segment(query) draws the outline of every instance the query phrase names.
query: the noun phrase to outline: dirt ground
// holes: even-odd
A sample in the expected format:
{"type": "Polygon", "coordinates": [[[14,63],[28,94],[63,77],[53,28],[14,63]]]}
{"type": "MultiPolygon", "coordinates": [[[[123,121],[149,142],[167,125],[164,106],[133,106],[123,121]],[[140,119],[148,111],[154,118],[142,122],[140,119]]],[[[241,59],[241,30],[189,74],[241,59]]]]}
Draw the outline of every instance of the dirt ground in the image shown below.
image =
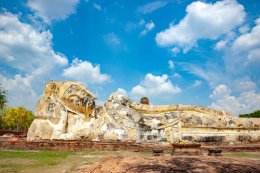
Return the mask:
{"type": "Polygon", "coordinates": [[[217,157],[204,155],[190,156],[182,156],[178,155],[172,156],[169,152],[165,152],[163,156],[152,156],[152,152],[141,152],[119,151],[91,151],[69,152],[47,151],[37,151],[15,150],[0,150],[0,173],[45,173],[58,173],[56,172],[65,173],[99,173],[138,172],[178,172],[201,172],[205,173],[210,172],[244,172],[260,173],[260,152],[224,152],[222,156],[217,157]]]}
{"type": "Polygon", "coordinates": [[[99,162],[89,167],[83,167],[78,170],[78,172],[91,173],[124,173],[122,172],[137,173],[143,172],[147,173],[149,172],[162,173],[171,172],[178,173],[182,172],[187,173],[193,172],[206,173],[213,173],[217,172],[222,173],[233,173],[231,172],[240,173],[255,173],[260,172],[260,159],[238,158],[229,158],[222,156],[217,157],[211,156],[153,156],[149,157],[139,156],[118,156],[116,157],[109,157],[101,159],[99,162]]]}

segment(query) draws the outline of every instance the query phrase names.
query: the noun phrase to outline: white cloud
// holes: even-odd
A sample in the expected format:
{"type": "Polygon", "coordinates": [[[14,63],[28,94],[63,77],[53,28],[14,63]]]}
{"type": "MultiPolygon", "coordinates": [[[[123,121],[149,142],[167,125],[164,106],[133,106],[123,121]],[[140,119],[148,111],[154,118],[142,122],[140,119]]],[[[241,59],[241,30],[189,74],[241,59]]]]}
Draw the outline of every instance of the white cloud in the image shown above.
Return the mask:
{"type": "Polygon", "coordinates": [[[140,19],[142,20],[139,20],[139,22],[130,22],[132,21],[127,22],[125,26],[125,30],[128,32],[130,32],[136,29],[143,27],[146,23],[144,19],[140,19]]]}
{"type": "Polygon", "coordinates": [[[120,45],[121,44],[121,40],[116,34],[112,32],[113,33],[110,33],[105,36],[105,40],[110,44],[116,45],[120,45]]]}
{"type": "Polygon", "coordinates": [[[227,42],[226,40],[221,40],[218,42],[217,43],[215,46],[216,51],[217,50],[221,50],[222,49],[226,46],[227,42]]]}
{"type": "Polygon", "coordinates": [[[193,88],[199,87],[202,83],[202,81],[200,80],[195,80],[193,84],[190,86],[193,88]]]}
{"type": "MultiPolygon", "coordinates": [[[[0,74],[0,83],[4,85],[3,86],[6,90],[7,88],[8,105],[15,106],[24,106],[32,110],[34,109],[35,105],[39,97],[34,91],[31,85],[32,83],[32,80],[38,77],[39,76],[34,76],[31,74],[30,76],[26,77],[21,77],[23,76],[17,74],[12,78],[8,78],[0,74]]],[[[35,85],[37,85],[37,83],[33,83],[35,85]]]]}
{"type": "Polygon", "coordinates": [[[175,48],[171,48],[170,50],[174,56],[178,54],[180,51],[181,50],[177,47],[173,47],[175,48]]]}
{"type": "Polygon", "coordinates": [[[139,20],[141,21],[135,23],[133,22],[128,22],[125,27],[126,31],[129,32],[136,29],[142,29],[141,33],[140,31],[140,36],[145,36],[148,32],[152,31],[155,27],[155,25],[153,21],[146,22],[144,19],[139,20]]]}
{"type": "Polygon", "coordinates": [[[109,33],[103,36],[103,38],[105,42],[111,49],[116,50],[126,50],[128,49],[127,45],[118,35],[113,32],[109,33]]]}
{"type": "MultiPolygon", "coordinates": [[[[230,31],[221,36],[214,49],[220,50],[224,53],[223,57],[216,59],[207,61],[204,63],[195,64],[189,63],[180,63],[183,69],[206,80],[212,90],[210,97],[212,101],[211,107],[232,112],[236,115],[243,113],[248,113],[259,109],[259,99],[260,95],[259,91],[260,81],[259,77],[260,75],[259,67],[260,63],[260,18],[255,19],[255,26],[249,29],[247,24],[242,25],[237,22],[239,31],[240,32],[230,31]]],[[[242,7],[235,1],[219,1],[211,6],[216,6],[217,3],[226,3],[227,6],[234,7],[231,11],[235,14],[233,10],[237,11],[237,16],[240,12],[240,17],[239,17],[227,25],[230,25],[240,18],[243,21],[245,14],[242,7]]],[[[177,25],[172,27],[178,28],[187,18],[189,14],[188,11],[186,17],[177,25]]],[[[184,43],[182,47],[176,43],[177,48],[186,48],[184,43]]],[[[225,6],[222,11],[227,10],[225,6]]],[[[219,28],[220,31],[223,31],[223,28],[219,28]]],[[[212,12],[216,13],[212,8],[212,12]]],[[[213,22],[217,21],[211,19],[213,22]]],[[[201,39],[201,37],[197,37],[197,38],[201,39]]],[[[202,4],[206,3],[201,2],[202,4]]],[[[217,27],[218,23],[216,23],[217,27]]]]}
{"type": "Polygon", "coordinates": [[[174,64],[173,60],[169,60],[168,63],[170,69],[174,69],[174,64]]]}
{"type": "MultiPolygon", "coordinates": [[[[259,48],[260,46],[260,24],[257,24],[257,22],[256,21],[256,25],[257,26],[253,27],[250,33],[247,33],[243,34],[237,38],[236,39],[234,42],[232,47],[233,51],[236,51],[241,52],[246,51],[246,52],[251,50],[255,48],[259,48]]],[[[255,20],[257,21],[259,19],[255,20]]]]}
{"type": "Polygon", "coordinates": [[[251,50],[248,55],[247,58],[247,62],[245,63],[246,65],[250,64],[257,65],[255,64],[259,65],[260,63],[260,49],[253,49],[255,50],[251,50]]]}
{"type": "Polygon", "coordinates": [[[140,32],[142,33],[140,33],[143,37],[145,35],[150,31],[154,29],[155,25],[153,22],[154,21],[149,21],[151,22],[146,23],[144,30],[140,32]]]}
{"type": "Polygon", "coordinates": [[[212,85],[212,82],[214,87],[217,83],[218,83],[224,80],[225,80],[226,75],[225,77],[222,73],[223,67],[222,68],[202,65],[200,67],[198,64],[186,63],[180,63],[180,64],[183,69],[183,70],[187,71],[192,74],[193,74],[206,80],[212,85]]]}
{"type": "Polygon", "coordinates": [[[31,27],[30,25],[20,22],[17,16],[10,13],[5,13],[0,15],[0,28],[1,26],[0,35],[0,52],[1,50],[0,59],[1,59],[10,63],[14,67],[26,71],[31,71],[34,67],[40,63],[42,63],[42,59],[51,59],[56,63],[62,65],[67,65],[68,62],[66,57],[60,53],[56,53],[52,48],[52,34],[48,31],[44,31],[40,32],[31,27]],[[31,63],[24,63],[25,61],[31,63]]]}
{"type": "Polygon", "coordinates": [[[239,101],[246,105],[245,109],[240,112],[242,113],[249,113],[260,109],[260,104],[259,106],[260,100],[260,93],[253,90],[249,90],[249,91],[242,92],[239,97],[239,101]]]}
{"type": "Polygon", "coordinates": [[[60,69],[68,63],[67,58],[63,55],[54,51],[52,47],[52,34],[48,31],[38,31],[31,26],[25,23],[23,23],[19,20],[18,16],[10,13],[0,14],[0,55],[1,63],[14,70],[6,72],[1,70],[0,75],[0,82],[4,88],[8,90],[8,95],[9,104],[13,106],[23,105],[33,110],[39,95],[36,91],[41,90],[45,82],[52,77],[55,78],[56,70],[60,69]]]}
{"type": "Polygon", "coordinates": [[[44,20],[43,21],[47,23],[51,23],[52,21],[56,21],[63,20],[67,18],[72,14],[75,13],[77,5],[80,1],[81,0],[65,0],[67,1],[61,0],[28,0],[27,6],[34,12],[36,16],[37,16],[44,20]]]}
{"type": "Polygon", "coordinates": [[[236,37],[237,36],[235,32],[232,31],[227,34],[225,36],[222,40],[218,41],[215,46],[214,49],[219,50],[219,51],[222,50],[227,49],[225,48],[230,47],[231,42],[234,41],[234,40],[236,37]]]}
{"type": "MultiPolygon", "coordinates": [[[[222,45],[226,48],[221,50],[225,52],[223,58],[222,56],[223,64],[219,65],[216,63],[212,64],[208,63],[200,67],[194,64],[183,64],[183,68],[192,73],[205,79],[211,83],[214,83],[213,87],[221,83],[229,84],[234,89],[237,85],[237,81],[250,81],[254,80],[255,81],[259,80],[260,70],[259,72],[260,58],[260,26],[257,22],[259,18],[255,21],[256,25],[251,28],[249,32],[239,35],[234,34],[230,33],[224,40],[226,45],[222,45]]],[[[219,48],[223,46],[218,46],[219,48]]],[[[256,84],[259,85],[260,83],[256,84]]]]}
{"type": "Polygon", "coordinates": [[[89,84],[87,83],[94,84],[98,84],[106,82],[110,80],[110,76],[106,74],[102,74],[100,71],[100,66],[98,65],[95,66],[91,63],[87,61],[83,61],[78,59],[79,58],[75,58],[72,62],[72,63],[68,68],[64,69],[64,71],[62,75],[71,79],[83,82],[84,83],[89,84]]]}
{"type": "MultiPolygon", "coordinates": [[[[62,54],[55,51],[52,46],[52,35],[50,31],[42,30],[39,31],[28,24],[24,23],[19,20],[18,16],[10,13],[0,14],[0,58],[1,65],[8,67],[0,70],[0,82],[7,91],[8,89],[8,101],[10,106],[20,106],[22,105],[32,110],[34,110],[35,105],[43,89],[45,83],[51,80],[65,80],[67,79],[61,76],[63,69],[68,65],[68,61],[65,55],[62,54]]],[[[94,66],[90,63],[85,61],[77,61],[79,67],[86,66],[86,69],[81,71],[82,73],[80,77],[84,74],[87,80],[90,80],[95,77],[95,82],[100,83],[107,80],[109,76],[105,74],[100,74],[100,66],[94,66]]],[[[72,73],[75,65],[75,72],[77,68],[75,64],[70,67],[66,68],[68,75],[72,73]]],[[[75,79],[71,75],[69,79],[75,79]]],[[[79,76],[73,76],[76,78],[79,76]]]]}
{"type": "MultiPolygon", "coordinates": [[[[239,57],[241,58],[236,58],[238,63],[242,65],[249,66],[259,66],[260,64],[260,22],[258,22],[258,20],[260,21],[260,18],[259,18],[255,20],[256,25],[250,30],[252,31],[243,34],[236,38],[231,48],[230,54],[235,57],[239,57]],[[245,56],[246,58],[246,59],[244,58],[245,56]]],[[[229,59],[228,58],[225,60],[229,62],[229,59]]]]}
{"type": "Polygon", "coordinates": [[[234,89],[239,92],[249,91],[254,90],[256,90],[257,86],[256,88],[256,84],[252,81],[245,79],[241,79],[235,82],[235,86],[234,89]]]}
{"type": "Polygon", "coordinates": [[[236,97],[232,96],[225,96],[224,98],[217,100],[213,102],[212,103],[209,107],[225,111],[230,112],[234,115],[238,115],[240,111],[239,110],[244,108],[245,106],[246,105],[242,105],[237,101],[236,97]]]}
{"type": "Polygon", "coordinates": [[[175,72],[173,75],[173,77],[177,78],[181,78],[182,76],[178,73],[175,72]]]}
{"type": "Polygon", "coordinates": [[[255,82],[254,83],[249,75],[248,77],[248,72],[241,75],[240,69],[236,68],[237,74],[235,72],[225,73],[221,72],[229,67],[221,67],[217,66],[217,68],[212,68],[208,67],[200,68],[193,66],[188,67],[192,73],[205,79],[208,81],[209,85],[213,90],[209,97],[212,99],[211,107],[218,109],[227,111],[232,112],[236,115],[243,113],[247,113],[252,112],[260,108],[259,101],[260,95],[259,91],[257,94],[258,89],[259,89],[255,82]],[[245,96],[250,99],[244,100],[245,96]],[[251,99],[251,103],[249,100],[251,99]]]}
{"type": "Polygon", "coordinates": [[[157,33],[156,37],[156,41],[159,46],[175,46],[179,48],[182,48],[184,52],[189,51],[196,44],[199,39],[216,39],[223,35],[227,34],[235,28],[239,26],[243,23],[245,16],[244,7],[236,2],[235,0],[225,0],[221,1],[218,1],[214,4],[202,2],[200,1],[194,2],[187,6],[186,10],[187,14],[177,25],[172,25],[167,29],[161,32],[157,33]]]}
{"type": "Polygon", "coordinates": [[[223,76],[231,81],[235,81],[240,78],[241,79],[242,77],[245,81],[250,80],[259,81],[257,85],[259,86],[260,82],[259,77],[260,73],[259,69],[260,61],[260,23],[257,22],[259,18],[255,21],[256,25],[252,27],[249,31],[243,34],[236,36],[236,38],[232,39],[228,45],[224,50],[224,54],[223,59],[225,66],[225,70],[228,75],[223,76]]]}
{"type": "Polygon", "coordinates": [[[138,7],[137,12],[145,14],[147,14],[151,13],[156,10],[163,7],[169,3],[166,1],[156,1],[154,2],[148,3],[142,6],[138,7]]]}
{"type": "Polygon", "coordinates": [[[214,88],[213,92],[210,96],[213,100],[212,105],[211,103],[210,107],[231,112],[237,115],[245,113],[249,113],[260,109],[260,104],[259,106],[260,100],[260,93],[257,93],[253,90],[245,91],[243,92],[238,96],[231,95],[231,89],[227,86],[223,84],[220,84],[214,88]]]}
{"type": "Polygon", "coordinates": [[[168,79],[168,75],[164,74],[161,76],[155,76],[152,74],[148,74],[144,77],[146,78],[139,84],[132,88],[130,95],[135,99],[139,99],[144,96],[151,98],[168,99],[172,97],[172,95],[179,93],[183,90],[177,86],[174,86],[170,80],[168,79]]]}
{"type": "Polygon", "coordinates": [[[241,26],[239,29],[239,32],[242,34],[244,34],[248,32],[250,28],[249,27],[248,25],[243,25],[245,26],[241,26]]]}
{"type": "Polygon", "coordinates": [[[228,87],[229,86],[223,85],[225,84],[221,84],[217,86],[216,86],[213,91],[213,92],[209,97],[216,100],[223,98],[228,95],[230,95],[231,91],[228,87]]]}
{"type": "Polygon", "coordinates": [[[152,30],[155,26],[155,24],[151,21],[146,24],[146,28],[148,31],[152,30]]]}
{"type": "Polygon", "coordinates": [[[94,2],[93,1],[93,6],[96,10],[100,11],[102,9],[100,5],[94,2]]]}
{"type": "Polygon", "coordinates": [[[121,88],[118,88],[116,92],[116,93],[126,96],[128,96],[127,91],[121,88]]]}

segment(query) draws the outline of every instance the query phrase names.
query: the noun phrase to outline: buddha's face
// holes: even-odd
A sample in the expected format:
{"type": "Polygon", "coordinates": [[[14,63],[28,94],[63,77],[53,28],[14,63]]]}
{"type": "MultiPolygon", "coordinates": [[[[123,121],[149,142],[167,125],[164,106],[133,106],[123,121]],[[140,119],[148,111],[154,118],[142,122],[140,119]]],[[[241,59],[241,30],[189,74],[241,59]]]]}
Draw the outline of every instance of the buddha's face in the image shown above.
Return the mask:
{"type": "Polygon", "coordinates": [[[80,87],[76,85],[72,85],[64,92],[63,96],[63,100],[65,101],[66,106],[74,110],[76,110],[80,112],[86,114],[84,115],[90,114],[92,113],[95,107],[95,103],[94,98],[89,95],[85,90],[80,87]]]}
{"type": "MultiPolygon", "coordinates": [[[[79,112],[85,115],[87,121],[88,120],[89,120],[95,109],[95,99],[89,92],[86,88],[79,85],[68,83],[63,84],[58,82],[49,82],[45,87],[45,96],[52,97],[59,99],[65,107],[70,108],[71,110],[79,112]]],[[[50,105],[49,109],[52,110],[50,105]]]]}

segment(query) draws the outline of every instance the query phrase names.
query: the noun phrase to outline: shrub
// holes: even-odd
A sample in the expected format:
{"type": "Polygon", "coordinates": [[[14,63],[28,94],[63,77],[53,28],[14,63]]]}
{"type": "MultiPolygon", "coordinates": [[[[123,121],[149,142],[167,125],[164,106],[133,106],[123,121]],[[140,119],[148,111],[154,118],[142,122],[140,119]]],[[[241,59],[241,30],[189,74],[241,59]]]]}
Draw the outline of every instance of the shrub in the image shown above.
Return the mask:
{"type": "Polygon", "coordinates": [[[32,111],[25,109],[27,108],[21,107],[16,107],[18,108],[12,107],[7,107],[0,111],[0,113],[1,129],[10,130],[20,131],[27,130],[32,122],[34,118],[32,111]]]}
{"type": "Polygon", "coordinates": [[[240,114],[239,117],[244,118],[260,118],[260,110],[258,110],[252,113],[246,114],[240,114]]]}

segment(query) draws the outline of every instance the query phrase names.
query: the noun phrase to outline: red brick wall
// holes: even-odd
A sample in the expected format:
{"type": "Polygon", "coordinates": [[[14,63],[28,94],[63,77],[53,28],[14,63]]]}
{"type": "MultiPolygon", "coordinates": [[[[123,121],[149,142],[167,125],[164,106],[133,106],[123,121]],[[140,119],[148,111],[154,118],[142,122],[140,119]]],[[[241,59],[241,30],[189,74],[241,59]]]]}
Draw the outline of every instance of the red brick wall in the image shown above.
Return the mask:
{"type": "MultiPolygon", "coordinates": [[[[161,146],[157,144],[141,143],[129,142],[117,141],[113,142],[85,141],[55,141],[57,140],[51,141],[29,141],[23,140],[12,142],[13,141],[3,140],[4,139],[0,140],[0,149],[14,149],[37,150],[50,150],[73,151],[96,150],[118,151],[122,150],[137,151],[150,151],[159,147],[159,148],[163,148],[165,150],[172,150],[173,148],[171,145],[161,146]]],[[[208,150],[209,148],[216,147],[225,151],[255,151],[259,152],[260,150],[260,144],[244,144],[231,146],[226,144],[223,144],[219,145],[212,145],[202,146],[201,149],[204,150],[208,150]]]]}

